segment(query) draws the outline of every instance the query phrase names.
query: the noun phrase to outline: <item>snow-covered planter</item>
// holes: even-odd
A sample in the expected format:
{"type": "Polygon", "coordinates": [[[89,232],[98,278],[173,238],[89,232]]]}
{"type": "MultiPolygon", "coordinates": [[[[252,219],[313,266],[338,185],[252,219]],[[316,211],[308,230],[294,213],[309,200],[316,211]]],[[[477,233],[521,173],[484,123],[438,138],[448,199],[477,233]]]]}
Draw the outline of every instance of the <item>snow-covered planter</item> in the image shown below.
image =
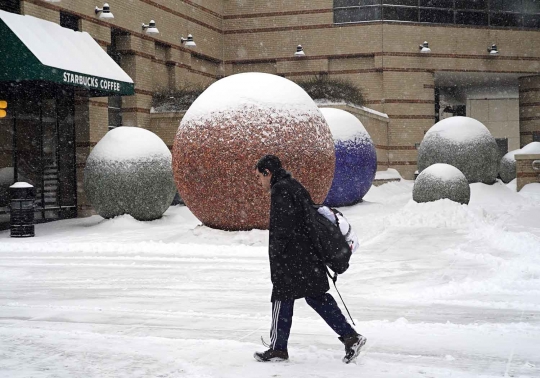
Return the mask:
{"type": "Polygon", "coordinates": [[[377,160],[375,147],[368,133],[360,121],[352,114],[344,110],[332,108],[320,108],[330,128],[334,140],[336,159],[334,176],[330,190],[324,202],[327,206],[347,206],[359,202],[371,187],[377,168],[377,160]]]}
{"type": "Polygon", "coordinates": [[[413,189],[413,199],[415,202],[422,203],[440,200],[441,199],[448,199],[463,204],[468,204],[470,199],[470,189],[468,181],[464,174],[460,170],[449,164],[436,163],[423,170],[418,176],[415,181],[413,189]]]}
{"type": "Polygon", "coordinates": [[[540,142],[532,142],[520,149],[515,150],[511,151],[504,155],[501,160],[499,170],[499,174],[503,182],[508,183],[516,178],[516,165],[515,154],[540,154],[540,142]]]}
{"type": "Polygon", "coordinates": [[[160,218],[172,202],[176,192],[172,172],[172,156],[164,142],[155,134],[147,130],[136,127],[119,127],[108,132],[100,141],[91,152],[87,160],[84,175],[84,186],[85,192],[90,202],[98,214],[105,218],[110,218],[124,214],[129,214],[138,220],[147,221],[160,218]]]}
{"type": "Polygon", "coordinates": [[[439,163],[444,163],[452,165],[460,170],[470,183],[480,182],[491,185],[497,178],[499,163],[499,151],[495,139],[482,123],[472,118],[456,116],[442,120],[429,129],[419,147],[418,152],[418,170],[421,172],[432,164],[439,163]]]}
{"type": "Polygon", "coordinates": [[[308,94],[295,83],[282,77],[261,73],[244,73],[226,77],[214,83],[199,96],[186,113],[178,129],[173,146],[173,169],[178,189],[185,203],[196,217],[209,227],[228,230],[238,230],[268,227],[270,196],[262,190],[254,173],[254,167],[259,158],[266,154],[278,155],[284,165],[310,192],[314,201],[320,203],[325,199],[332,182],[335,162],[334,146],[330,130],[322,114],[308,94]]]}

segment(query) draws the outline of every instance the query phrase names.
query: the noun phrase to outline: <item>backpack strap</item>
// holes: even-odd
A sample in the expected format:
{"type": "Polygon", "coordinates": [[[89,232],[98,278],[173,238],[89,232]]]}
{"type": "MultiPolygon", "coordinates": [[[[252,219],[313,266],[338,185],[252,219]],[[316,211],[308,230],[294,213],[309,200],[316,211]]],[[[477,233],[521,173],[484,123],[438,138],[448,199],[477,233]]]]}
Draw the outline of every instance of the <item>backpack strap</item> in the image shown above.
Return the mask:
{"type": "Polygon", "coordinates": [[[337,214],[343,215],[339,212],[339,211],[331,207],[328,207],[332,212],[334,215],[337,227],[339,228],[337,229],[340,229],[339,218],[338,220],[337,214]]]}
{"type": "MultiPolygon", "coordinates": [[[[329,207],[329,208],[334,214],[336,220],[336,224],[338,227],[338,229],[340,224],[339,221],[338,214],[342,216],[344,215],[339,211],[333,208],[329,207]]],[[[344,235],[346,239],[347,238],[349,237],[352,230],[352,227],[349,222],[348,232],[344,235]]]]}

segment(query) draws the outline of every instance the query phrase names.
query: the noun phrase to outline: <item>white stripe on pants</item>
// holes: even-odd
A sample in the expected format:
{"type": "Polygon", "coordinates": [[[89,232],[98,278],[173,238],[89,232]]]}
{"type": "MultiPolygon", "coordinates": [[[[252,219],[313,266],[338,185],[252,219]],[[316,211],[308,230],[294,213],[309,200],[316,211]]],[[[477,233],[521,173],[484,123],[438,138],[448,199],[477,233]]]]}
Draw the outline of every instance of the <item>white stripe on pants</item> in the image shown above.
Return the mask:
{"type": "Polygon", "coordinates": [[[275,301],[273,302],[272,303],[274,308],[273,309],[272,319],[271,334],[271,341],[272,349],[275,349],[275,344],[277,340],[278,325],[279,315],[281,305],[281,301],[275,301]]]}

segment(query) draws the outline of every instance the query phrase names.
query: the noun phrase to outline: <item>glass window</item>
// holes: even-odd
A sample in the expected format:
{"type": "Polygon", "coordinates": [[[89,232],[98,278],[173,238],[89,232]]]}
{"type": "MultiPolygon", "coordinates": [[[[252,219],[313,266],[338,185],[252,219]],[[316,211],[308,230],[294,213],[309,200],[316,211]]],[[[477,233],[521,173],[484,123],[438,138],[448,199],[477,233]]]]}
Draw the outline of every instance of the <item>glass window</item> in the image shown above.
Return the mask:
{"type": "Polygon", "coordinates": [[[380,12],[380,7],[365,7],[361,8],[357,7],[356,8],[338,9],[334,10],[334,22],[337,23],[360,22],[364,21],[379,20],[381,19],[380,12]]]}
{"type": "Polygon", "coordinates": [[[60,12],[60,24],[61,26],[75,31],[79,31],[79,22],[80,18],[71,14],[63,12],[60,12]]]}
{"type": "Polygon", "coordinates": [[[335,0],[334,3],[334,8],[340,7],[359,6],[359,0],[335,0]]]}
{"type": "Polygon", "coordinates": [[[540,0],[523,0],[523,12],[528,13],[540,13],[540,0]]]}
{"type": "Polygon", "coordinates": [[[487,8],[487,0],[455,0],[455,8],[457,9],[486,10],[487,8]]]}
{"type": "Polygon", "coordinates": [[[419,0],[384,0],[382,1],[383,5],[387,4],[389,5],[393,5],[412,6],[418,6],[418,4],[419,0]]]}
{"type": "Polygon", "coordinates": [[[490,0],[490,10],[494,11],[503,11],[520,12],[522,8],[522,4],[521,0],[490,0]]]}
{"type": "Polygon", "coordinates": [[[456,24],[471,25],[488,25],[488,13],[474,12],[460,11],[456,13],[456,24]]]}
{"type": "Polygon", "coordinates": [[[122,96],[109,96],[108,99],[108,110],[109,126],[109,130],[117,127],[122,126],[122,96]]]}
{"type": "Polygon", "coordinates": [[[418,0],[383,0],[383,6],[384,4],[393,5],[405,5],[409,6],[414,7],[418,6],[418,0]]]}
{"type": "Polygon", "coordinates": [[[524,15],[523,18],[523,26],[526,28],[540,28],[540,15],[524,15]]]}
{"type": "Polygon", "coordinates": [[[454,23],[454,13],[452,10],[430,9],[420,9],[420,22],[436,23],[443,24],[450,24],[454,23]]]}
{"type": "Polygon", "coordinates": [[[396,7],[385,6],[383,9],[383,20],[405,21],[409,21],[418,22],[418,8],[400,7],[396,7]]]}
{"type": "Polygon", "coordinates": [[[355,15],[358,11],[358,8],[347,8],[345,9],[335,9],[334,12],[334,23],[346,23],[353,22],[355,15]]]}
{"type": "Polygon", "coordinates": [[[442,8],[453,9],[453,6],[454,0],[420,0],[420,6],[423,7],[429,7],[442,8]]]}
{"type": "Polygon", "coordinates": [[[3,0],[1,1],[0,2],[0,10],[2,10],[14,13],[20,14],[20,0],[3,0]]]}
{"type": "Polygon", "coordinates": [[[334,3],[334,8],[343,7],[359,6],[378,5],[381,3],[381,0],[335,0],[334,3]]]}
{"type": "Polygon", "coordinates": [[[508,138],[495,138],[499,151],[499,158],[502,158],[507,152],[508,154],[508,138]]]}
{"type": "Polygon", "coordinates": [[[492,13],[490,16],[490,25],[494,26],[513,27],[517,27],[522,26],[522,16],[518,14],[512,13],[492,13]]]}

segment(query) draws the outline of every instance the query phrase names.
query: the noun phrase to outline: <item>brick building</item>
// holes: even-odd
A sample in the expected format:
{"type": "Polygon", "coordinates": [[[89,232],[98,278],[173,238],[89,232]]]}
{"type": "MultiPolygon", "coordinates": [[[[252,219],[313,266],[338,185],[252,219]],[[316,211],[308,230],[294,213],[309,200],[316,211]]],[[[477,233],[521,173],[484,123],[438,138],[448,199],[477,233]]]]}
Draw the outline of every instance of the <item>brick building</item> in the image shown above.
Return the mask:
{"type": "MultiPolygon", "coordinates": [[[[350,80],[362,89],[366,100],[365,106],[388,115],[388,121],[369,131],[377,144],[379,169],[396,168],[405,178],[411,178],[416,169],[417,147],[426,131],[438,120],[451,115],[469,115],[483,122],[497,139],[503,151],[516,149],[540,137],[540,0],[339,0],[255,1],[233,0],[109,0],[114,18],[100,18],[94,7],[103,7],[103,3],[75,0],[48,1],[42,0],[5,0],[0,7],[6,11],[37,17],[76,30],[86,32],[119,64],[135,83],[134,94],[129,96],[92,97],[79,92],[75,100],[76,199],[79,215],[89,211],[81,185],[85,160],[90,150],[111,127],[121,125],[147,127],[159,135],[171,147],[177,122],[156,124],[150,111],[153,93],[191,86],[206,86],[222,77],[237,73],[253,71],[272,73],[297,81],[321,74],[350,80]],[[141,24],[155,20],[159,34],[148,34],[141,24]],[[193,35],[197,47],[191,48],[180,40],[189,34],[193,35]],[[293,55],[298,45],[302,45],[306,55],[300,58],[293,55]],[[423,42],[428,42],[428,49],[420,50],[423,42]]],[[[9,148],[2,146],[4,155],[10,155],[9,148]]]]}

